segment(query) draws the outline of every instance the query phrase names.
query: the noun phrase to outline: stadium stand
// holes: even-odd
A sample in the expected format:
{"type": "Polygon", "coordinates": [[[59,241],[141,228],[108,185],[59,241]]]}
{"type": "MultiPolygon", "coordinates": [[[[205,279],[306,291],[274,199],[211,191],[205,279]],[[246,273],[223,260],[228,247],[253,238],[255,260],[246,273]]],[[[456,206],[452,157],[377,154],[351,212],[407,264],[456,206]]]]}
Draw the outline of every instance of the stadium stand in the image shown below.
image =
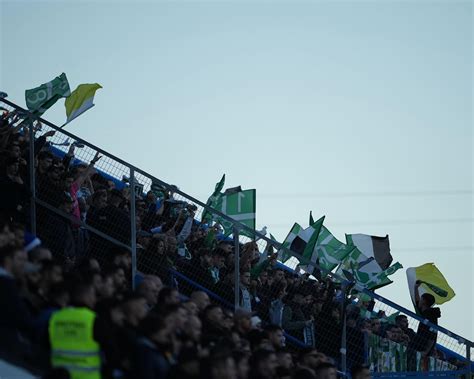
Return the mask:
{"type": "Polygon", "coordinates": [[[365,364],[374,377],[422,377],[428,370],[432,376],[469,377],[472,371],[471,355],[472,342],[430,322],[366,289],[355,294],[350,284],[333,275],[318,279],[278,262],[275,250],[282,246],[204,204],[185,193],[42,119],[38,118],[5,99],[1,99],[3,113],[0,119],[0,310],[0,369],[22,370],[48,378],[298,378],[329,378],[345,376],[365,364]],[[216,222],[200,222],[204,210],[233,224],[234,235],[226,236],[216,222]],[[438,342],[428,353],[422,348],[429,340],[438,342]],[[251,239],[241,234],[242,229],[254,235],[251,239]]]}

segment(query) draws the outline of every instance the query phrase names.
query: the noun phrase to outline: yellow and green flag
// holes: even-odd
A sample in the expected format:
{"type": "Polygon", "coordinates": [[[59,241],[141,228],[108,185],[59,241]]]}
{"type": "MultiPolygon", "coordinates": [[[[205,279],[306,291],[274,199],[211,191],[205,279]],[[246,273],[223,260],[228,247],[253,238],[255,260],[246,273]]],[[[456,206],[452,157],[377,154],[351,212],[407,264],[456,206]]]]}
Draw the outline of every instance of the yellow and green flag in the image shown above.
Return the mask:
{"type": "Polygon", "coordinates": [[[413,304],[416,304],[415,297],[415,286],[417,281],[421,282],[419,289],[419,294],[420,296],[425,293],[429,293],[435,297],[435,304],[442,304],[452,299],[455,295],[453,290],[437,267],[432,263],[427,263],[418,267],[408,268],[406,272],[407,274],[408,283],[410,294],[413,304]]]}
{"type": "Polygon", "coordinates": [[[102,86],[96,83],[92,84],[81,84],[72,92],[70,96],[66,98],[65,103],[67,119],[66,123],[68,123],[86,111],[94,106],[93,102],[95,93],[98,89],[102,88],[102,86]]]}

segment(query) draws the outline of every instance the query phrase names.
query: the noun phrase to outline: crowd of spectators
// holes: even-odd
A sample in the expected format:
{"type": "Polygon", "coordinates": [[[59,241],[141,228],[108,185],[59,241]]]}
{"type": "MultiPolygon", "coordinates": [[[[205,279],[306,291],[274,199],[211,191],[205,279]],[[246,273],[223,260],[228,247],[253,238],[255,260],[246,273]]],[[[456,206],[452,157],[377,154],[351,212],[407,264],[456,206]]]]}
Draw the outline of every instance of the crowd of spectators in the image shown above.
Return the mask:
{"type": "Polygon", "coordinates": [[[55,366],[52,325],[56,313],[69,308],[90,310],[93,315],[93,339],[100,347],[101,376],[108,378],[335,378],[340,360],[343,311],[347,316],[347,362],[357,379],[371,376],[364,366],[364,334],[374,334],[430,354],[438,354],[432,342],[436,335],[420,335],[409,328],[406,317],[399,315],[394,324],[387,323],[383,312],[373,313],[373,302],[363,297],[349,298],[336,283],[328,279],[315,280],[307,274],[289,270],[279,264],[271,244],[262,252],[254,241],[239,245],[239,308],[233,311],[235,295],[234,243],[223,236],[218,225],[199,223],[195,218],[196,206],[174,199],[172,191],[163,188],[135,196],[138,272],[132,284],[131,254],[125,246],[130,244],[130,187],[111,179],[94,168],[101,157],[97,153],[88,164],[75,160],[75,143],[62,158],[55,154],[48,140],[55,132],[46,132],[34,142],[37,236],[29,234],[31,185],[27,128],[14,128],[12,114],[3,114],[0,127],[1,148],[0,165],[0,309],[0,354],[6,359],[28,362],[52,377],[67,377],[66,372],[50,367],[55,366]]]}

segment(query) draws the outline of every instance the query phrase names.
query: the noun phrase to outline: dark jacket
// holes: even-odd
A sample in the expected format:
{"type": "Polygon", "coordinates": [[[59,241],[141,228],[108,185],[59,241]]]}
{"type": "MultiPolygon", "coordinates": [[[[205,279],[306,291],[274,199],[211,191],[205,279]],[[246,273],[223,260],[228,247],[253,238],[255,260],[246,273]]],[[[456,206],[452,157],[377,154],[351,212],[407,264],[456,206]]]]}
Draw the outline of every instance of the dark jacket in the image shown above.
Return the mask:
{"type": "Polygon", "coordinates": [[[56,259],[63,260],[67,257],[72,257],[76,255],[76,242],[72,226],[71,221],[57,214],[48,211],[41,220],[38,217],[38,235],[44,243],[53,253],[56,259]]]}
{"type": "Polygon", "coordinates": [[[35,326],[34,320],[28,308],[19,295],[19,291],[14,278],[7,273],[4,269],[0,267],[0,345],[0,353],[13,354],[11,355],[23,354],[27,348],[23,341],[25,336],[29,338],[33,335],[35,326]]]}
{"type": "Polygon", "coordinates": [[[121,242],[128,244],[130,243],[131,228],[130,217],[125,211],[114,206],[109,205],[104,208],[97,211],[97,216],[99,220],[97,227],[99,230],[121,242]]]}
{"type": "Polygon", "coordinates": [[[138,341],[132,363],[133,377],[143,379],[165,379],[168,375],[172,366],[164,353],[160,351],[156,345],[152,341],[145,337],[141,337],[138,341]]]}
{"type": "Polygon", "coordinates": [[[29,199],[29,192],[25,186],[25,185],[20,184],[13,181],[6,175],[2,175],[0,178],[0,212],[9,219],[12,218],[15,220],[20,221],[24,220],[24,211],[29,199]]]}
{"type": "Polygon", "coordinates": [[[340,355],[340,351],[342,331],[342,326],[338,319],[335,318],[332,314],[333,309],[339,305],[333,304],[331,298],[327,298],[329,299],[324,303],[321,311],[316,318],[315,323],[315,340],[317,349],[327,355],[333,358],[338,358],[340,355]]]}
{"type": "MultiPolygon", "coordinates": [[[[437,337],[437,333],[430,330],[430,327],[421,322],[420,322],[415,336],[410,342],[410,347],[416,350],[421,351],[426,351],[429,346],[432,345],[428,353],[430,354],[433,350],[436,344],[437,337]]],[[[440,308],[429,308],[423,311],[420,311],[422,317],[427,320],[436,325],[438,324],[438,320],[441,316],[440,308]]]]}
{"type": "Polygon", "coordinates": [[[285,305],[283,309],[282,320],[282,326],[284,330],[288,332],[296,338],[302,341],[304,340],[303,330],[306,325],[307,320],[303,312],[302,307],[298,304],[293,302],[285,305]]]}
{"type": "Polygon", "coordinates": [[[300,305],[293,302],[289,304],[286,304],[283,309],[282,322],[283,328],[288,331],[298,330],[303,329],[306,323],[306,319],[302,309],[300,305]]]}

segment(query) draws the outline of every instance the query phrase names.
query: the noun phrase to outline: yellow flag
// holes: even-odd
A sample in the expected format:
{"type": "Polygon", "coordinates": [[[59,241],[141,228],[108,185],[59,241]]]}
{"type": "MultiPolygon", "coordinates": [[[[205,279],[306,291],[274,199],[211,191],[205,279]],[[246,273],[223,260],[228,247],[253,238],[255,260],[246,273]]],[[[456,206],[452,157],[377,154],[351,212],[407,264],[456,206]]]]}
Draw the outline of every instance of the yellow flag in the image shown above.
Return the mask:
{"type": "Polygon", "coordinates": [[[78,116],[94,106],[93,101],[95,93],[99,88],[103,88],[99,84],[96,83],[92,84],[81,84],[73,91],[69,97],[67,97],[65,103],[67,119],[66,123],[68,123],[78,116]]]}
{"type": "Polygon", "coordinates": [[[409,289],[413,304],[416,304],[415,299],[415,287],[416,281],[420,281],[421,283],[419,290],[420,297],[424,293],[429,293],[435,297],[435,304],[442,304],[452,299],[455,295],[455,293],[437,267],[432,263],[426,263],[424,265],[407,269],[407,276],[409,289]]]}

